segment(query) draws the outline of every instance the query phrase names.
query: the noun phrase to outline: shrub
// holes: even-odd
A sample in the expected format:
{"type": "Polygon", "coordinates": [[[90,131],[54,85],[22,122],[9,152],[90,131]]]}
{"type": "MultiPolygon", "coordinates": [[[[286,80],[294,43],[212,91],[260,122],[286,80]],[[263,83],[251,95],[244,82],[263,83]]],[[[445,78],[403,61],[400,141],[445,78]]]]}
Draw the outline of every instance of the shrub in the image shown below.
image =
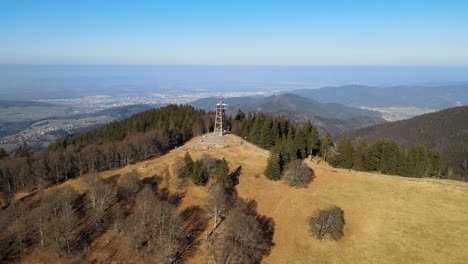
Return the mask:
{"type": "Polygon", "coordinates": [[[311,169],[302,162],[303,161],[298,159],[292,161],[287,164],[284,172],[283,179],[287,182],[289,186],[296,187],[305,187],[312,179],[314,177],[312,169],[311,169]]]}
{"type": "Polygon", "coordinates": [[[314,214],[309,220],[310,231],[317,239],[321,240],[328,235],[331,239],[335,240],[339,240],[343,237],[344,215],[344,213],[342,209],[336,206],[334,206],[324,209],[318,209],[314,214]]]}

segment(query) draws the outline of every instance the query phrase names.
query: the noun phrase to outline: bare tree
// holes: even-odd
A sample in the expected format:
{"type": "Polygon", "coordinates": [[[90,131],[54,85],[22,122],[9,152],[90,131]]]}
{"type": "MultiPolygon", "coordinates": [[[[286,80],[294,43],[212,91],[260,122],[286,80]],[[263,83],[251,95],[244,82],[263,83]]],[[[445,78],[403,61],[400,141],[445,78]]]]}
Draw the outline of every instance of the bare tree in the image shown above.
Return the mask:
{"type": "Polygon", "coordinates": [[[271,245],[271,242],[264,240],[264,234],[259,224],[256,220],[255,216],[246,214],[242,211],[238,209],[232,209],[223,224],[222,228],[211,236],[208,243],[209,253],[215,263],[259,263],[263,257],[269,253],[271,245]]]}
{"type": "Polygon", "coordinates": [[[17,252],[23,252],[25,248],[28,228],[28,224],[26,215],[28,211],[27,205],[20,201],[16,201],[11,205],[13,214],[13,228],[15,236],[15,244],[17,252]]]}
{"type": "Polygon", "coordinates": [[[89,192],[88,190],[87,196],[95,223],[98,223],[104,220],[104,217],[107,210],[116,200],[116,193],[112,187],[108,184],[104,183],[105,182],[96,175],[92,175],[87,179],[88,183],[89,192]]]}
{"type": "Polygon", "coordinates": [[[121,176],[120,177],[117,183],[119,195],[124,199],[127,200],[131,198],[134,198],[134,196],[141,188],[140,176],[139,176],[138,172],[134,171],[132,171],[128,173],[121,176]]]}
{"type": "Polygon", "coordinates": [[[310,231],[316,238],[320,240],[329,235],[333,240],[337,240],[341,239],[343,235],[344,217],[344,213],[342,209],[336,206],[334,206],[324,209],[318,209],[314,214],[309,220],[310,231]]]}
{"type": "Polygon", "coordinates": [[[72,245],[76,240],[78,232],[78,218],[72,204],[70,203],[64,203],[61,208],[59,214],[55,217],[51,219],[49,226],[52,232],[50,233],[53,235],[55,243],[55,247],[58,253],[63,253],[70,254],[72,249],[72,245]]]}
{"type": "Polygon", "coordinates": [[[283,179],[287,182],[289,186],[296,187],[306,187],[309,182],[311,181],[314,176],[312,169],[311,169],[306,165],[302,162],[302,160],[297,159],[288,163],[285,168],[283,179]]]}
{"type": "Polygon", "coordinates": [[[183,222],[174,206],[166,202],[158,200],[156,196],[149,186],[145,186],[142,191],[137,194],[136,205],[135,211],[127,217],[127,230],[124,232],[128,242],[128,246],[134,254],[141,254],[147,256],[151,256],[152,260],[158,263],[172,263],[177,259],[177,255],[183,235],[183,222]]]}
{"type": "Polygon", "coordinates": [[[213,218],[214,222],[213,230],[216,229],[219,220],[227,215],[227,213],[231,207],[231,202],[230,197],[222,183],[217,183],[212,186],[209,192],[208,197],[206,201],[206,207],[208,211],[213,218]]]}

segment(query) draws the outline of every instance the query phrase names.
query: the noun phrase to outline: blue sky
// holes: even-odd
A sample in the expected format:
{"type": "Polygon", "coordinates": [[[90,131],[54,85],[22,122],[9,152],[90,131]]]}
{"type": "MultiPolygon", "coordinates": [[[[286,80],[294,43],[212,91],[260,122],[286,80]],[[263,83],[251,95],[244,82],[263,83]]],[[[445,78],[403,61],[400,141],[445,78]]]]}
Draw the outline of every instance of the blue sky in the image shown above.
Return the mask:
{"type": "Polygon", "coordinates": [[[199,64],[218,65],[233,64],[268,65],[445,65],[468,66],[468,1],[351,1],[216,1],[130,1],[78,0],[74,1],[2,0],[0,4],[0,63],[65,64],[199,64]]]}

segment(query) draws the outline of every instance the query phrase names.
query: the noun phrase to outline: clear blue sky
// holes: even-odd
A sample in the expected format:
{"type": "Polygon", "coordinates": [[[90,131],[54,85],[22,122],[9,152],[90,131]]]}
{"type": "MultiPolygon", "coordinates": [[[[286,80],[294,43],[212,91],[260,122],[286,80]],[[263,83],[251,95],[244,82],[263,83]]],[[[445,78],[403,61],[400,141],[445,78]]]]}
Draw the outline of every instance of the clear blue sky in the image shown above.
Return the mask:
{"type": "Polygon", "coordinates": [[[359,1],[355,0],[343,1],[233,1],[185,1],[169,0],[165,1],[67,0],[56,1],[40,0],[1,0],[0,5],[0,63],[71,64],[252,64],[371,65],[468,65],[468,1],[411,1],[359,1]]]}

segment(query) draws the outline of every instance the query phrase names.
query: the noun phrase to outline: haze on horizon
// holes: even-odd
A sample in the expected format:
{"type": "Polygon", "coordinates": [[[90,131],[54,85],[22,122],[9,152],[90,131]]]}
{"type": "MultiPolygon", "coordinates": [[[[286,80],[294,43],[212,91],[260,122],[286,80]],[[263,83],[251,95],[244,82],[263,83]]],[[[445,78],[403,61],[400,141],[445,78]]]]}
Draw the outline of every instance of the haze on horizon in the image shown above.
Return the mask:
{"type": "Polygon", "coordinates": [[[248,65],[371,65],[468,66],[468,1],[393,1],[385,3],[378,1],[208,1],[99,1],[25,1],[7,0],[1,2],[0,31],[0,64],[135,64],[248,65]]]}

